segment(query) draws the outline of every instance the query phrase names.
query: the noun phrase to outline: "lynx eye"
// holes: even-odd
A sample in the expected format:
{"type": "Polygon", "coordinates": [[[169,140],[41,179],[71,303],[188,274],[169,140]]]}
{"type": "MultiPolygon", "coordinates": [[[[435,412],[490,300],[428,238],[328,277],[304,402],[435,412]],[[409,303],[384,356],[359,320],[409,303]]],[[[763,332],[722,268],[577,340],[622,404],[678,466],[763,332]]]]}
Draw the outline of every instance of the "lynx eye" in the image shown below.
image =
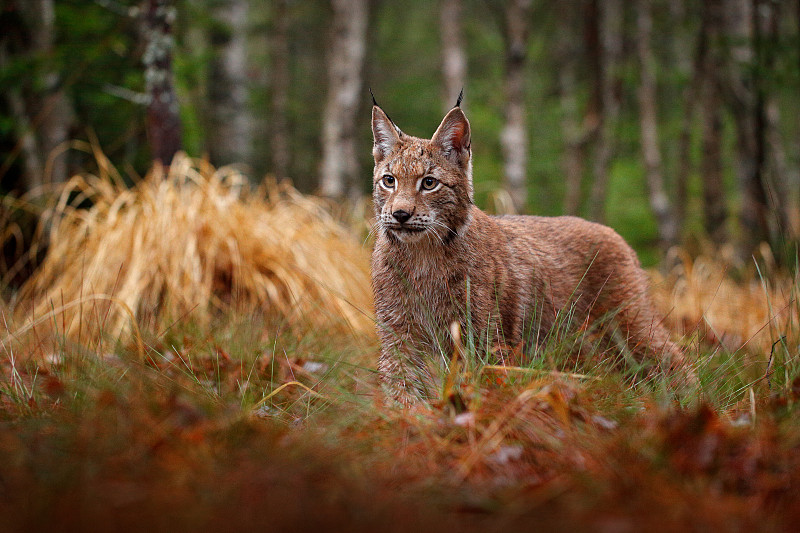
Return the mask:
{"type": "Polygon", "coordinates": [[[423,190],[432,190],[438,186],[439,182],[438,180],[432,177],[428,176],[422,180],[421,186],[423,190]]]}
{"type": "Polygon", "coordinates": [[[391,189],[395,188],[396,180],[393,176],[389,175],[384,175],[381,180],[381,185],[386,189],[391,189]]]}

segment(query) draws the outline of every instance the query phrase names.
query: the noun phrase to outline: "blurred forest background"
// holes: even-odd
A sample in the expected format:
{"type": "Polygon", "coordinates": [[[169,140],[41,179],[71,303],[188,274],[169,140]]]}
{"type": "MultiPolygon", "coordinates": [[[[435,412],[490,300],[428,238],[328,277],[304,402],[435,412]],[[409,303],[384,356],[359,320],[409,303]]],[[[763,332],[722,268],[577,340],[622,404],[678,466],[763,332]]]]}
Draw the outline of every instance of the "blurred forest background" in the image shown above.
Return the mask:
{"type": "MultiPolygon", "coordinates": [[[[407,0],[256,1],[236,0],[0,0],[0,195],[34,201],[73,174],[98,164],[94,156],[74,140],[93,142],[133,182],[158,159],[167,164],[178,149],[217,165],[237,164],[256,183],[268,176],[291,179],[301,191],[351,201],[369,194],[371,163],[370,99],[368,89],[405,132],[429,137],[463,86],[465,111],[472,122],[476,195],[479,206],[494,212],[578,215],[612,225],[637,248],[646,264],[655,264],[672,245],[682,244],[692,253],[720,247],[743,262],[765,241],[783,261],[795,257],[800,225],[800,1],[781,0],[573,0],[557,2],[526,0],[407,0]]],[[[6,200],[2,219],[6,227],[29,216],[6,200]]],[[[19,245],[5,232],[4,247],[19,245]]]]}

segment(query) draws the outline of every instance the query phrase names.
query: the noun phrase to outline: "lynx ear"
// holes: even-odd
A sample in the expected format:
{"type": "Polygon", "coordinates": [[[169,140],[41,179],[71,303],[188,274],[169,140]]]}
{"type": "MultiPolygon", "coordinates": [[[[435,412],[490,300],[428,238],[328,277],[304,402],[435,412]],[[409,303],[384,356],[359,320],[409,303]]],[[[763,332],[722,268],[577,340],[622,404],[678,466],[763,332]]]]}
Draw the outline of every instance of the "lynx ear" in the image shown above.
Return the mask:
{"type": "Polygon", "coordinates": [[[402,133],[380,107],[374,104],[372,112],[372,126],[374,142],[373,149],[373,154],[376,164],[384,159],[396,146],[400,141],[402,133]]]}
{"type": "Polygon", "coordinates": [[[460,166],[465,167],[470,158],[471,139],[469,122],[460,107],[454,107],[445,117],[430,141],[439,146],[445,154],[447,158],[460,166]]]}

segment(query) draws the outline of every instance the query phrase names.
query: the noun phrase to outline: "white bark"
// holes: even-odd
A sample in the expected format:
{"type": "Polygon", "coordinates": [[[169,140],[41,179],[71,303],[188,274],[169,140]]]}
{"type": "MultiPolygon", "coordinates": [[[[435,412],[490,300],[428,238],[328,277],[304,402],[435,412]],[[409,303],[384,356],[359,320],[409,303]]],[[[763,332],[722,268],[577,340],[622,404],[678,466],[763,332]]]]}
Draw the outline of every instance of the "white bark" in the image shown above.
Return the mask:
{"type": "Polygon", "coordinates": [[[640,70],[639,102],[640,112],[641,145],[646,177],[650,207],[656,217],[662,251],[666,252],[668,248],[677,243],[678,226],[665,190],[662,172],[662,160],[658,137],[657,96],[655,68],[655,59],[653,55],[651,42],[652,26],[651,0],[638,0],[637,33],[637,48],[640,70]]]}
{"type": "Polygon", "coordinates": [[[460,91],[464,88],[467,69],[467,57],[464,49],[462,16],[463,8],[463,0],[441,0],[440,7],[440,22],[443,83],[444,91],[443,99],[445,112],[452,108],[460,91]]]}
{"type": "Polygon", "coordinates": [[[151,150],[152,159],[166,165],[170,164],[175,154],[181,148],[181,126],[179,114],[179,107],[175,90],[172,67],[172,53],[174,42],[172,28],[178,13],[173,0],[143,0],[142,5],[140,33],[145,44],[145,51],[142,59],[145,69],[145,82],[148,105],[147,114],[147,132],[151,150]]]}
{"type": "Polygon", "coordinates": [[[365,44],[367,17],[367,0],[332,0],[333,14],[333,28],[328,60],[328,89],[323,121],[320,191],[323,196],[342,198],[349,189],[353,191],[358,190],[359,172],[356,141],[356,122],[358,105],[362,97],[362,73],[366,49],[365,44]]]}
{"type": "Polygon", "coordinates": [[[578,18],[583,14],[575,11],[574,5],[563,3],[556,12],[559,20],[558,34],[555,44],[555,58],[558,69],[557,79],[561,112],[561,132],[563,143],[562,168],[564,173],[565,193],[563,207],[563,213],[570,215],[579,215],[582,203],[582,185],[584,173],[584,161],[587,141],[592,135],[591,129],[581,124],[578,97],[578,66],[581,42],[575,40],[575,35],[580,33],[581,23],[578,18]]]}
{"type": "Polygon", "coordinates": [[[510,0],[506,6],[505,18],[506,40],[506,59],[505,82],[506,99],[505,108],[505,125],[501,133],[501,140],[504,163],[505,188],[511,197],[516,213],[524,212],[527,204],[527,185],[526,181],[528,152],[528,144],[525,102],[525,69],[527,54],[528,37],[530,26],[530,16],[531,0],[510,0]]]}
{"type": "Polygon", "coordinates": [[[247,0],[218,0],[213,11],[216,27],[211,36],[214,57],[211,66],[209,94],[211,122],[208,139],[211,161],[216,165],[250,162],[253,119],[248,107],[249,101],[249,85],[247,69],[247,30],[249,9],[247,0]]]}

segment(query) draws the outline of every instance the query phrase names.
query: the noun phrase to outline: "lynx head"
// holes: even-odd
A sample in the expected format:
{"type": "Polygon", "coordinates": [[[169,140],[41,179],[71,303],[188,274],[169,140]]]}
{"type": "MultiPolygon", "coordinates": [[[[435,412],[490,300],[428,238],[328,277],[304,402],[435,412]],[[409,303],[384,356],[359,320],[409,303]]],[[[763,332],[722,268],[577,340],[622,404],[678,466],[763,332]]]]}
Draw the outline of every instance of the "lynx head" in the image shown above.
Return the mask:
{"type": "Polygon", "coordinates": [[[458,103],[446,116],[430,140],[413,137],[402,132],[376,103],[372,108],[372,125],[374,140],[373,152],[375,163],[373,181],[373,198],[379,230],[391,242],[415,243],[420,242],[447,244],[465,228],[469,220],[470,206],[473,202],[472,170],[469,122],[460,107],[460,96],[458,103]]]}

